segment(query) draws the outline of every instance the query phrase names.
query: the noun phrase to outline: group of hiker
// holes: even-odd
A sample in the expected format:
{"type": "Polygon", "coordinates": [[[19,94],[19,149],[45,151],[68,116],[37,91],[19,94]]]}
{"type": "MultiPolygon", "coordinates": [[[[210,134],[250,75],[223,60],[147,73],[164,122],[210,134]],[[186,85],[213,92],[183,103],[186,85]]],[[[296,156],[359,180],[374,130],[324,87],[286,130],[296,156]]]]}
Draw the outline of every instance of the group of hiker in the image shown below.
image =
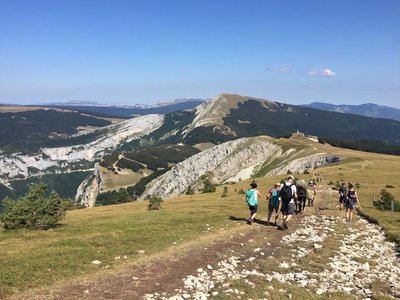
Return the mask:
{"type": "MultiPolygon", "coordinates": [[[[266,198],[268,202],[268,210],[267,221],[269,225],[274,225],[281,229],[288,229],[288,224],[293,215],[302,213],[304,211],[306,204],[311,207],[314,206],[314,202],[316,195],[316,185],[312,179],[307,183],[301,179],[295,180],[294,176],[290,175],[282,182],[277,182],[268,192],[266,198]],[[277,224],[280,214],[282,214],[282,225],[277,224]],[[274,222],[270,222],[273,216],[274,222]]],[[[353,185],[349,182],[348,189],[344,183],[339,190],[339,200],[341,209],[346,208],[346,222],[350,223],[353,218],[353,212],[356,207],[360,208],[359,199],[353,185]]],[[[250,189],[246,190],[246,201],[249,207],[250,212],[250,216],[247,220],[248,224],[253,224],[258,210],[258,199],[261,199],[261,194],[257,189],[257,185],[254,180],[250,185],[250,189]]]]}

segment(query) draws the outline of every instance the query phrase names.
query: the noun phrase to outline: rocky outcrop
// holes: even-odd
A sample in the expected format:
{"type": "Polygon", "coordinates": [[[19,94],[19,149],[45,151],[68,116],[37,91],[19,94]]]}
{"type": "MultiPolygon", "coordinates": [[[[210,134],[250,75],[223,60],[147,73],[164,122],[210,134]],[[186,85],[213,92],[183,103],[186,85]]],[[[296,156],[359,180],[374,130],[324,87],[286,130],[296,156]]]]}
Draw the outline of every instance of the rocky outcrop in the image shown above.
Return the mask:
{"type": "Polygon", "coordinates": [[[98,163],[96,163],[94,168],[93,175],[82,182],[78,188],[75,198],[76,203],[90,208],[95,206],[96,199],[102,188],[102,181],[101,173],[98,168],[98,163]]]}
{"type": "Polygon", "coordinates": [[[308,169],[312,169],[321,165],[339,160],[341,158],[322,153],[307,155],[299,158],[299,153],[294,149],[290,148],[284,152],[281,146],[275,143],[273,139],[261,136],[262,137],[243,138],[221,144],[213,147],[195,155],[184,161],[176,165],[170,170],[151,182],[147,187],[145,192],[141,197],[142,199],[151,195],[157,195],[164,198],[177,196],[186,192],[189,186],[195,190],[200,190],[203,185],[203,178],[208,177],[215,183],[233,182],[248,179],[259,171],[263,165],[268,164],[275,165],[274,161],[279,159],[279,163],[266,175],[271,175],[287,174],[288,170],[294,173],[301,173],[308,169]]]}
{"type": "Polygon", "coordinates": [[[142,197],[143,198],[149,195],[158,195],[162,197],[170,197],[179,195],[185,192],[190,185],[195,188],[202,185],[201,178],[205,175],[212,177],[213,181],[218,182],[223,182],[234,177],[242,170],[244,180],[250,177],[254,169],[262,165],[269,156],[278,156],[282,148],[272,143],[270,139],[266,137],[259,137],[257,138],[243,138],[221,144],[213,147],[195,155],[182,162],[175,165],[172,169],[151,182],[142,197]]]}
{"type": "Polygon", "coordinates": [[[121,142],[137,139],[155,130],[161,126],[164,118],[163,115],[156,115],[152,114],[127,120],[122,122],[97,129],[94,129],[79,133],[79,135],[87,134],[98,133],[100,137],[90,143],[65,147],[51,148],[45,148],[41,149],[41,154],[33,156],[15,154],[10,156],[0,155],[0,182],[6,185],[10,179],[17,178],[26,178],[35,175],[44,175],[50,167],[51,169],[48,173],[53,174],[59,172],[68,172],[69,165],[73,163],[88,162],[98,159],[104,154],[106,150],[111,150],[118,146],[121,142]]]}
{"type": "Polygon", "coordinates": [[[274,175],[285,174],[289,171],[293,173],[302,173],[307,170],[311,170],[316,167],[324,165],[330,163],[337,162],[343,158],[336,156],[328,155],[324,153],[320,154],[316,154],[299,158],[298,159],[288,160],[283,163],[279,165],[274,169],[268,172],[267,175],[272,176],[274,175]]]}

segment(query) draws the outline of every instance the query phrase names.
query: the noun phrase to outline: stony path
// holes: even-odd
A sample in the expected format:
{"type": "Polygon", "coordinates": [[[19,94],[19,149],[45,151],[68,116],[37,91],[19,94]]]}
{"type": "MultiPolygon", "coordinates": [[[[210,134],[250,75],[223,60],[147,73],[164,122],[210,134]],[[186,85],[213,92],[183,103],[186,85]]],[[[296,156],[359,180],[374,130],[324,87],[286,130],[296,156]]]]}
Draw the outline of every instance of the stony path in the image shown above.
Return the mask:
{"type": "MultiPolygon", "coordinates": [[[[376,226],[358,217],[352,224],[346,224],[343,216],[337,216],[328,209],[313,215],[304,217],[296,230],[287,235],[283,236],[279,244],[274,247],[275,252],[267,256],[265,252],[269,250],[271,245],[266,237],[262,246],[253,249],[252,253],[246,255],[242,254],[234,254],[220,261],[215,265],[209,265],[199,266],[196,273],[183,278],[181,286],[172,293],[158,292],[146,294],[143,299],[168,299],[172,300],[189,299],[207,299],[211,298],[226,299],[250,299],[249,290],[253,290],[254,295],[263,294],[262,298],[258,297],[254,299],[271,299],[281,296],[285,298],[297,298],[291,291],[294,286],[303,289],[308,296],[335,297],[352,297],[358,299],[370,299],[383,296],[396,298],[400,298],[400,261],[396,256],[395,245],[386,241],[383,232],[376,226]],[[286,288],[277,288],[277,282],[279,286],[286,286],[286,288]]],[[[326,189],[325,194],[329,197],[330,191],[326,189]]]]}

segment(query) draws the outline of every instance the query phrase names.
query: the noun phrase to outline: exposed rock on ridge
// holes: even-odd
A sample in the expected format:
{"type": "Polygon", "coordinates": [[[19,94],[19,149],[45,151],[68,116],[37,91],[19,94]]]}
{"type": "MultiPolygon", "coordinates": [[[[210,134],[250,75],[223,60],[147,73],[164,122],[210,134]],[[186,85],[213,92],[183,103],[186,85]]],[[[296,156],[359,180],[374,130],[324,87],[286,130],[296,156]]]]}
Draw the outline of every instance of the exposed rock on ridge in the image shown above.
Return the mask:
{"type": "MultiPolygon", "coordinates": [[[[88,144],[54,148],[45,148],[41,149],[42,154],[33,156],[24,156],[17,153],[13,155],[9,156],[0,155],[0,183],[7,185],[9,179],[16,178],[25,178],[34,175],[41,175],[46,174],[46,168],[55,167],[63,170],[61,172],[68,172],[72,170],[66,170],[70,163],[82,161],[92,161],[100,157],[107,150],[113,149],[124,141],[136,139],[157,129],[162,125],[164,117],[161,115],[152,114],[127,120],[122,122],[97,129],[90,130],[85,132],[86,134],[98,131],[105,132],[102,136],[96,140],[88,144]]],[[[52,170],[50,174],[57,173],[57,171],[52,170]]]]}
{"type": "Polygon", "coordinates": [[[205,175],[212,178],[215,183],[221,183],[229,181],[236,181],[249,178],[260,170],[264,163],[269,163],[279,158],[281,159],[284,154],[287,158],[266,175],[286,174],[288,170],[295,172],[302,172],[306,169],[327,163],[339,160],[339,158],[328,155],[324,153],[309,155],[301,158],[293,159],[291,154],[295,153],[294,149],[290,149],[283,153],[282,147],[273,142],[273,139],[266,137],[254,137],[250,138],[243,138],[221,144],[199,153],[176,165],[170,170],[151,182],[144,193],[141,198],[144,198],[149,195],[157,195],[161,197],[173,197],[185,193],[189,186],[195,189],[202,188],[202,176],[205,175]]]}
{"type": "Polygon", "coordinates": [[[236,175],[238,171],[246,168],[255,167],[263,163],[268,156],[275,155],[279,155],[280,146],[275,145],[266,137],[261,137],[259,138],[243,138],[221,144],[199,153],[176,165],[169,171],[150,183],[150,186],[142,196],[157,194],[162,197],[170,197],[179,195],[185,192],[189,185],[196,186],[196,184],[201,184],[200,179],[202,175],[213,173],[214,181],[221,182],[236,175]]]}

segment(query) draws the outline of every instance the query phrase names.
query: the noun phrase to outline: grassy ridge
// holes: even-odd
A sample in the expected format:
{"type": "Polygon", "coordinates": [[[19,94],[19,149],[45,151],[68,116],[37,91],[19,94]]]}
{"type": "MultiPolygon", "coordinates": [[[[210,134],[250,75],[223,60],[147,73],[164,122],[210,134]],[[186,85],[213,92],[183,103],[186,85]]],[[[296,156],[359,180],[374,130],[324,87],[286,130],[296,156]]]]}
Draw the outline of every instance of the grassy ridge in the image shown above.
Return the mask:
{"type": "Polygon", "coordinates": [[[127,256],[128,261],[133,261],[140,258],[139,250],[144,250],[147,255],[157,253],[173,245],[173,243],[191,240],[205,234],[209,224],[213,230],[221,228],[228,222],[231,215],[239,217],[247,215],[247,208],[244,203],[243,196],[236,193],[229,186],[229,197],[221,198],[222,188],[210,197],[210,194],[193,195],[169,200],[164,203],[162,211],[147,211],[146,202],[131,203],[69,212],[61,227],[46,231],[37,231],[19,230],[11,232],[0,231],[0,298],[11,293],[28,289],[52,285],[59,281],[90,274],[108,266],[113,269],[127,260],[116,260],[117,256],[127,256]],[[99,267],[92,263],[95,259],[103,262],[99,267]]]}

